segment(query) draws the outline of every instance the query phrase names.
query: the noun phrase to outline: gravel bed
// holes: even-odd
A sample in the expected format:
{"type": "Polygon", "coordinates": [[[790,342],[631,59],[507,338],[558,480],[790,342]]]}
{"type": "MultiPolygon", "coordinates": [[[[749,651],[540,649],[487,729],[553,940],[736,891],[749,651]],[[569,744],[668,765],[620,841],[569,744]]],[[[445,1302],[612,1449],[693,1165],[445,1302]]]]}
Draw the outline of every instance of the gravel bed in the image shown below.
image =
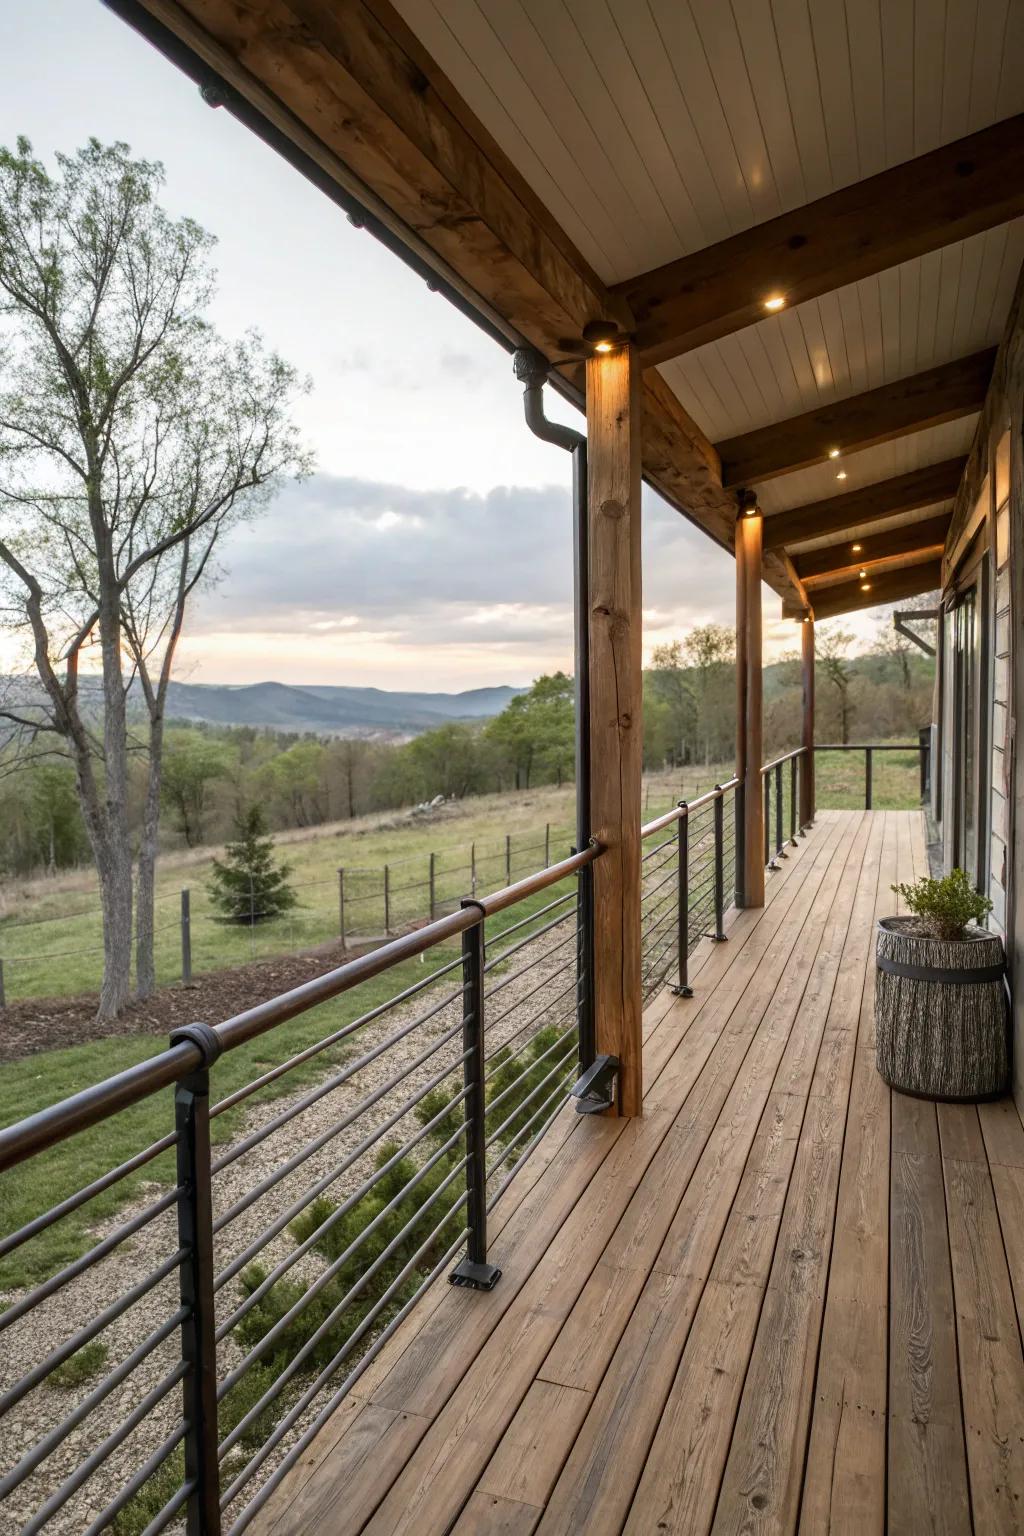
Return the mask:
{"type": "MultiPolygon", "coordinates": [[[[0,1384],[5,1389],[177,1249],[176,1212],[170,1209],[4,1332],[0,1384]]],[[[224,1168],[214,1179],[215,1219],[314,1138],[333,1127],[352,1109],[456,1025],[461,1017],[461,998],[455,1000],[224,1168]]],[[[236,1218],[215,1238],[216,1265],[221,1270],[287,1209],[445,1065],[456,1071],[462,1042],[459,1033],[448,1043],[236,1218]]],[[[559,927],[527,944],[506,966],[489,975],[489,988],[505,982],[489,1005],[488,1052],[508,1042],[516,1049],[538,1029],[558,1020],[571,1023],[572,995],[555,1000],[572,976],[562,969],[572,957],[573,910],[559,927]],[[525,976],[504,980],[533,962],[525,976]]],[[[178,1308],[176,1271],[106,1328],[100,1336],[109,1353],[103,1368],[82,1385],[66,1389],[45,1382],[29,1393],[0,1423],[0,1471],[4,1472],[95,1388],[99,1381],[178,1308]]],[[[75,1468],[123,1423],[147,1392],[179,1363],[177,1329],[0,1505],[0,1529],[17,1531],[75,1468]]],[[[45,1528],[56,1536],[83,1532],[180,1420],[181,1388],[176,1385],[53,1516],[45,1528]]],[[[457,969],[413,1000],[362,1029],[349,1045],[353,1058],[385,1040],[461,982],[457,969]]],[[[215,1158],[298,1104],[340,1071],[337,1057],[321,1078],[286,1098],[255,1094],[235,1141],[215,1148],[215,1158]]],[[[231,1508],[235,1516],[326,1400],[327,1388],[231,1508]]],[[[333,1182],[326,1194],[336,1202],[357,1188],[373,1169],[373,1147],[333,1182]]],[[[92,1231],[98,1241],[149,1205],[164,1189],[151,1183],[139,1198],[92,1231]]],[[[296,1251],[286,1228],[259,1255],[267,1269],[296,1251]]],[[[310,1282],[326,1265],[313,1249],[290,1268],[288,1278],[310,1282]]],[[[218,1375],[222,1379],[242,1359],[238,1343],[229,1333],[218,1347],[218,1375]]],[[[234,1279],[217,1294],[218,1323],[230,1314],[244,1293],[234,1279]]],[[[410,1110],[384,1136],[401,1144],[421,1127],[410,1110]]],[[[453,1240],[462,1225],[454,1216],[450,1228],[453,1240]]],[[[354,1364],[355,1354],[343,1365],[338,1381],[354,1364]]],[[[0,1297],[6,1307],[21,1293],[0,1297]]]]}

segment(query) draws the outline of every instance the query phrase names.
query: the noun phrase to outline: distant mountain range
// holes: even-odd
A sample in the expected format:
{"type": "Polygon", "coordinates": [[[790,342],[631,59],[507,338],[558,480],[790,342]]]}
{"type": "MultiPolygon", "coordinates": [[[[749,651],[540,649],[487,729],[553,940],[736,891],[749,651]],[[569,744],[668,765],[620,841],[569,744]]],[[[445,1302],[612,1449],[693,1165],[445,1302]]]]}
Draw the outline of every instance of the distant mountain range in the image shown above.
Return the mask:
{"type": "Polygon", "coordinates": [[[291,685],[269,682],[246,685],[216,685],[171,682],[167,710],[169,719],[224,725],[243,725],[289,732],[312,732],[327,735],[415,734],[446,722],[479,720],[495,716],[523,689],[507,686],[480,688],[457,693],[392,692],[375,688],[317,685],[291,685]]]}

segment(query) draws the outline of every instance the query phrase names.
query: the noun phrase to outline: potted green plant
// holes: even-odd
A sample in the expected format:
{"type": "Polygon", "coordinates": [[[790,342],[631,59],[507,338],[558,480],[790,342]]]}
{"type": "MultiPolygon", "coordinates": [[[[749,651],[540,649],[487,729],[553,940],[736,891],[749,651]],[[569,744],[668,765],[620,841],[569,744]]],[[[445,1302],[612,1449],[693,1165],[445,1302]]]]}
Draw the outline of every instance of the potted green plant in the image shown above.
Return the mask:
{"type": "Polygon", "coordinates": [[[883,1079],[898,1091],[941,1100],[968,1101],[995,1097],[1006,1091],[1009,1080],[1009,1047],[1002,939],[979,927],[991,910],[992,902],[975,890],[964,870],[956,869],[941,879],[926,878],[892,887],[908,910],[906,915],[881,919],[877,932],[875,1005],[876,1062],[883,1079]]]}

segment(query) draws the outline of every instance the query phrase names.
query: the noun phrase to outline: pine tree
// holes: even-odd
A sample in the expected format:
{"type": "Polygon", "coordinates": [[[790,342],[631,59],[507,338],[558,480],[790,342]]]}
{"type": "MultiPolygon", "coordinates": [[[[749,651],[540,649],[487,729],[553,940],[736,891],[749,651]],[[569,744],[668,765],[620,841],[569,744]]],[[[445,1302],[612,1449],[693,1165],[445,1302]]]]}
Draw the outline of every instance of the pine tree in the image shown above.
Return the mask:
{"type": "Polygon", "coordinates": [[[235,824],[236,840],[225,845],[225,861],[213,860],[213,872],[208,889],[211,899],[228,920],[239,923],[255,923],[282,914],[296,905],[297,897],[286,881],[292,866],[275,864],[273,839],[269,836],[263,813],[257,804],[237,814],[235,824]]]}

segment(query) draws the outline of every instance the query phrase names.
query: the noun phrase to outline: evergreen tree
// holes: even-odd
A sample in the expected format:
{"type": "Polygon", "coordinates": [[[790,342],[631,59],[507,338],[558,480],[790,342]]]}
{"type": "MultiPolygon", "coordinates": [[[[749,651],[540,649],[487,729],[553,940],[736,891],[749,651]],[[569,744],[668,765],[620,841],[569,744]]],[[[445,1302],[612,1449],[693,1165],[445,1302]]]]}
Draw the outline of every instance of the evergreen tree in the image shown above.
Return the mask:
{"type": "Polygon", "coordinates": [[[212,877],[208,888],[211,900],[230,922],[253,923],[283,914],[296,905],[296,895],[286,881],[292,867],[275,864],[273,840],[268,834],[262,810],[255,803],[236,817],[236,840],[225,845],[225,861],[214,860],[212,877]]]}

